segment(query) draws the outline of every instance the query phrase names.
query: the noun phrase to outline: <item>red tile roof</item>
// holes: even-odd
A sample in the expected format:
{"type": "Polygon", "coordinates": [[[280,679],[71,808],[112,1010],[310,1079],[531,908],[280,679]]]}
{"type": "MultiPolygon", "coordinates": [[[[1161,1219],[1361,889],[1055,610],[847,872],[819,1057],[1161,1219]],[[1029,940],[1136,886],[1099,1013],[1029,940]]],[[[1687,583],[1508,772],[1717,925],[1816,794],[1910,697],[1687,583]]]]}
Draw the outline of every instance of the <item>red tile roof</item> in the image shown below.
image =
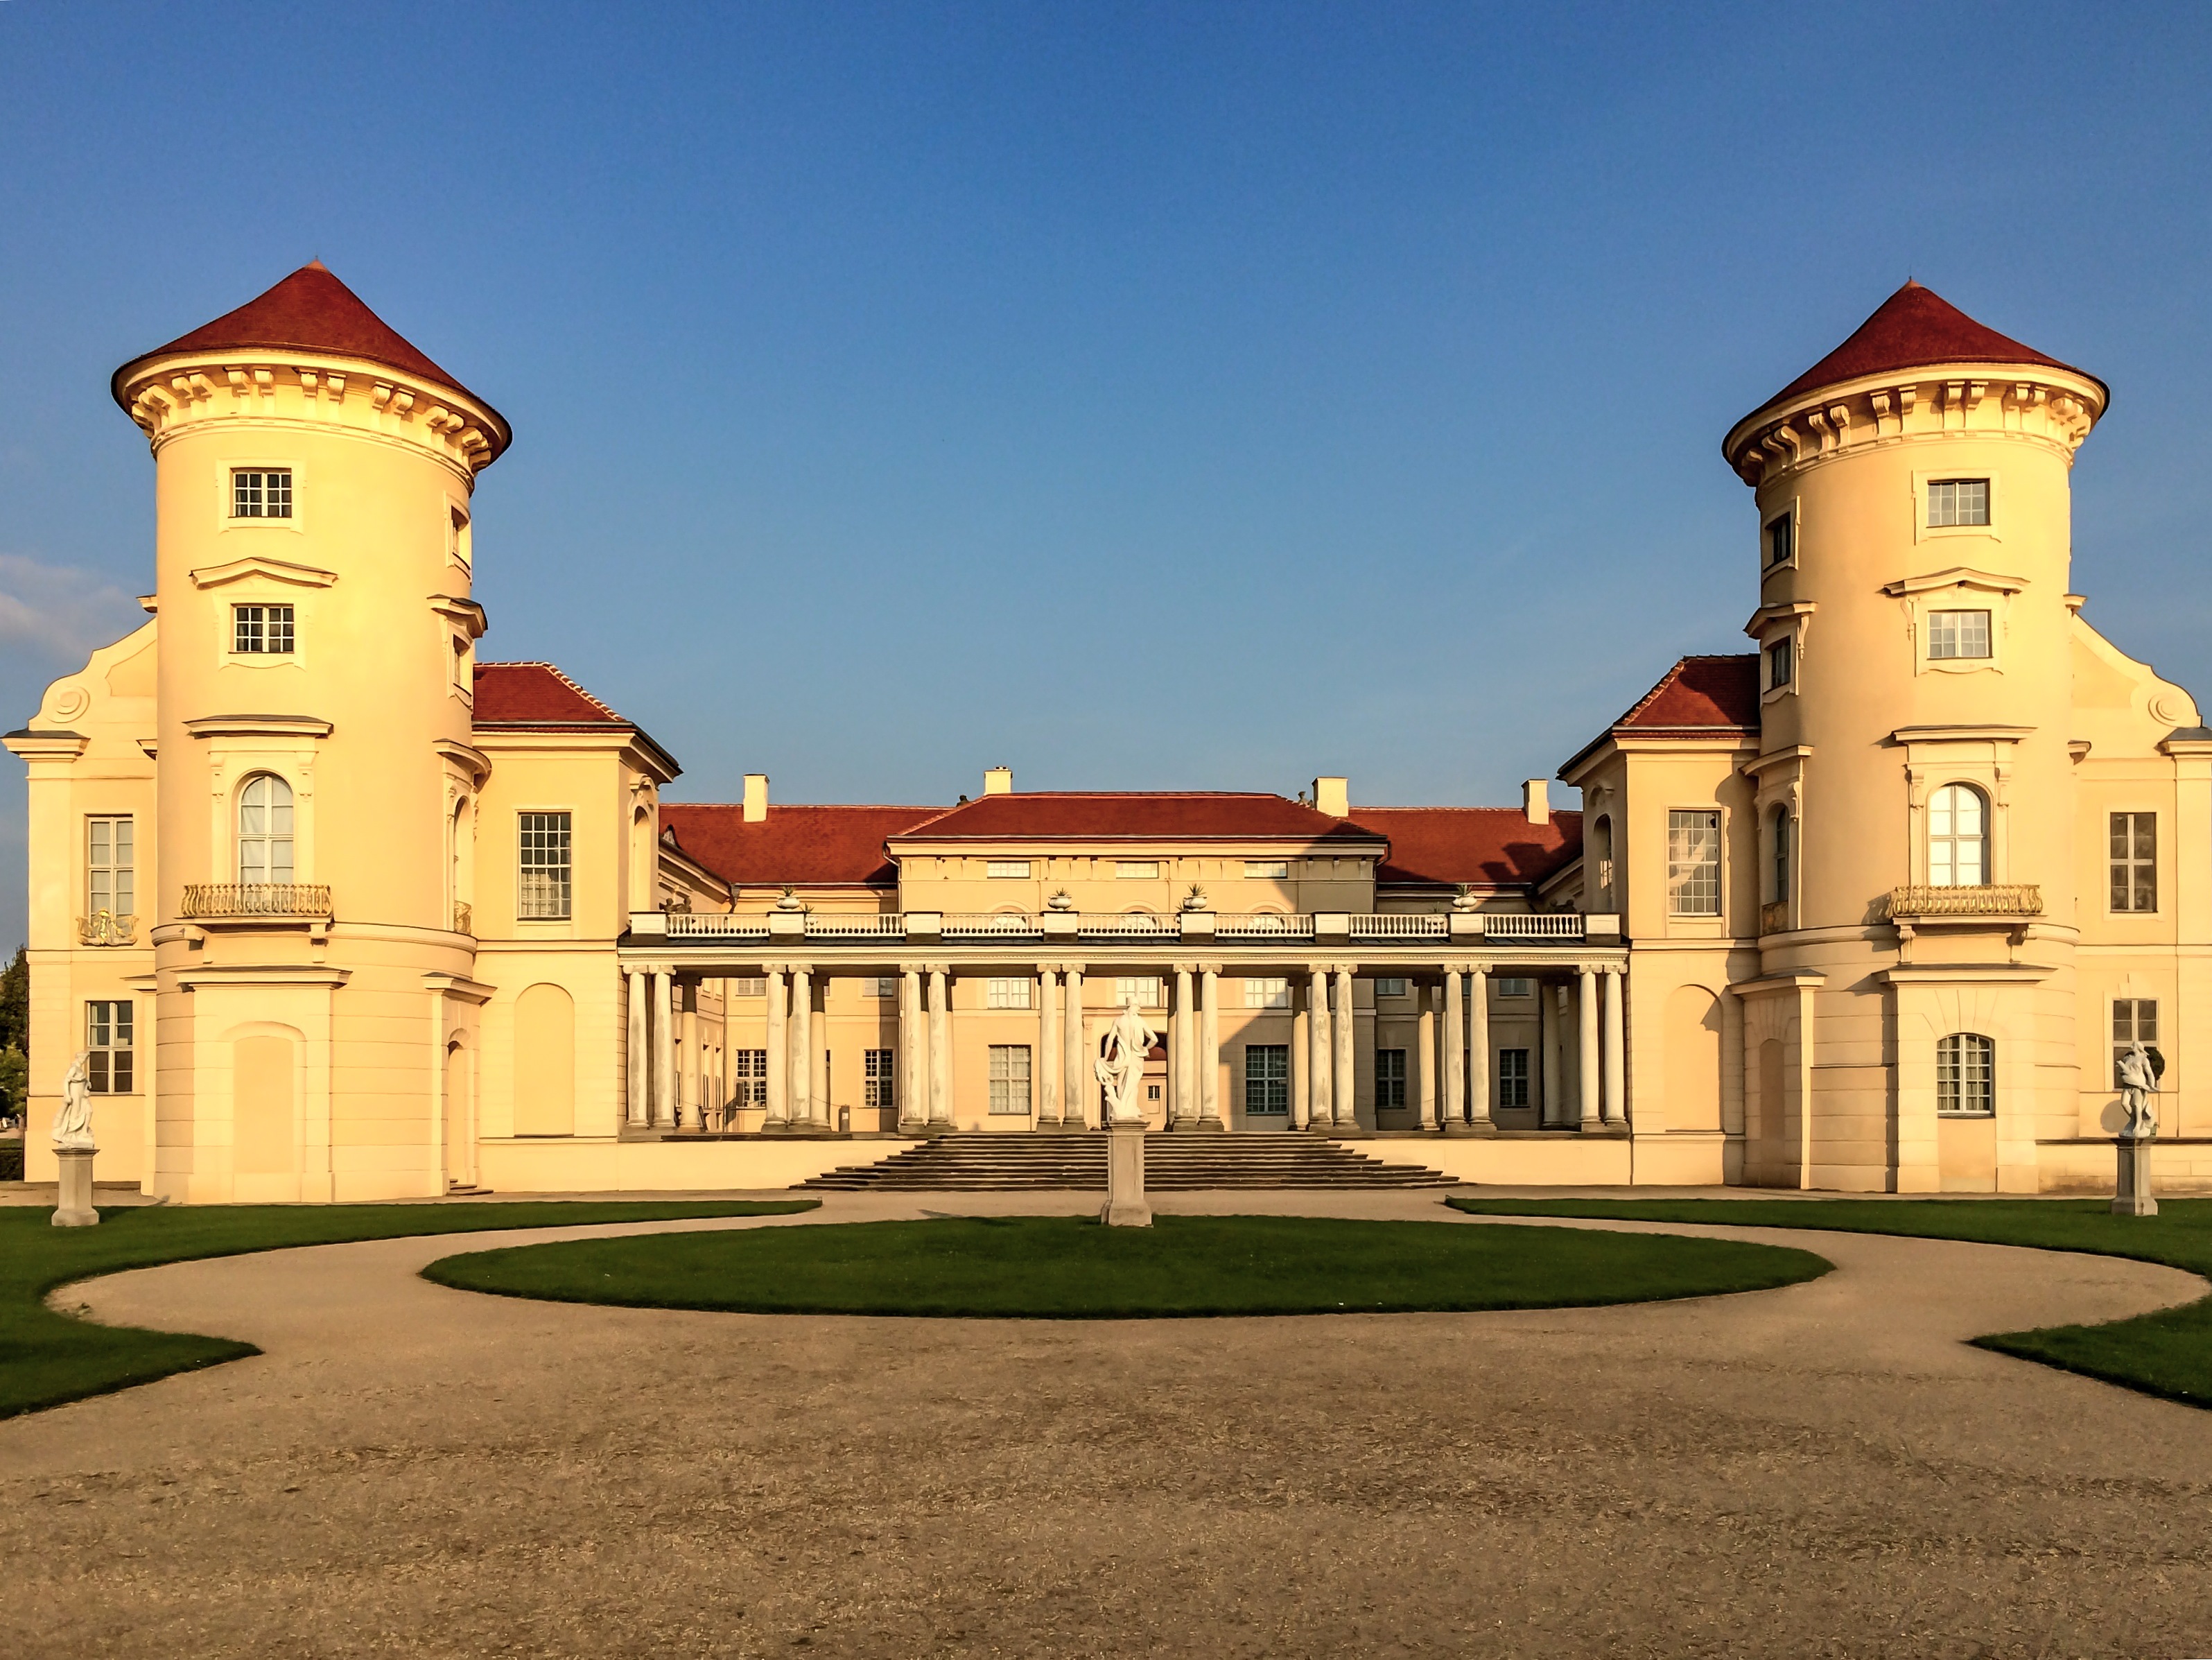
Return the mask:
{"type": "Polygon", "coordinates": [[[1917,283],[1909,281],[1880,306],[1844,343],[1760,407],[1781,403],[1820,387],[1861,377],[1942,363],[1990,362],[2038,365],[2084,373],[1986,327],[1917,283]]]}
{"type": "Polygon", "coordinates": [[[1651,690],[1614,723],[1614,729],[1758,728],[1760,723],[1758,654],[1690,656],[1680,659],[1651,690]]]}
{"type": "Polygon", "coordinates": [[[1520,808],[1477,807],[1356,808],[1352,822],[1389,841],[1389,855],[1376,874],[1379,885],[1506,886],[1540,882],[1581,854],[1581,813],[1555,811],[1546,825],[1533,824],[1520,808]]]}
{"type": "Polygon", "coordinates": [[[769,806],[764,822],[746,823],[741,805],[662,803],[659,820],[684,852],[732,885],[896,885],[896,869],[884,854],[884,839],[944,813],[942,807],[879,806],[769,806]]]}
{"type": "Polygon", "coordinates": [[[553,666],[544,662],[479,662],[474,671],[474,724],[480,727],[514,724],[631,724],[553,666]]]}
{"type": "Polygon", "coordinates": [[[1357,826],[1274,794],[1212,792],[1030,792],[981,796],[904,833],[937,838],[1166,840],[1358,840],[1364,836],[1357,826]]]}
{"type": "MultiPolygon", "coordinates": [[[[382,364],[400,372],[477,396],[391,327],[318,260],[301,268],[252,301],[118,368],[112,385],[119,403],[128,372],[148,359],[170,354],[289,349],[322,351],[382,364]]],[[[500,421],[499,443],[506,441],[505,422],[500,421]]]]}

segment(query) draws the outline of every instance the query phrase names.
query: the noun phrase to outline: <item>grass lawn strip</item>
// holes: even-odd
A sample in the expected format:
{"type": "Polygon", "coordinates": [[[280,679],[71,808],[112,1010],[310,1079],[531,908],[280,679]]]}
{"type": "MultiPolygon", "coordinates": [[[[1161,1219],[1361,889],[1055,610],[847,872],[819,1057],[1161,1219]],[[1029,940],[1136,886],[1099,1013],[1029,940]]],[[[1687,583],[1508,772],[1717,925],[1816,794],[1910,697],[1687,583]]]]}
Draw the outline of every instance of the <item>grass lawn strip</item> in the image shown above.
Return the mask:
{"type": "Polygon", "coordinates": [[[1527,1309],[1626,1303],[1774,1288],[1818,1277],[1832,1266],[1811,1252],[1740,1243],[1564,1229],[1475,1229],[1455,1223],[1255,1216],[1158,1216],[1152,1230],[1107,1229],[1091,1219],[1056,1217],[958,1218],[561,1242],[469,1253],[432,1262],[425,1277],[456,1288],[539,1299],[753,1313],[1084,1319],[1527,1309]]]}
{"type": "MultiPolygon", "coordinates": [[[[2212,1278],[2212,1200],[2163,1199],[2156,1218],[2114,1217],[2106,1200],[1676,1200],[1620,1201],[1483,1199],[1453,1197],[1449,1203],[1468,1213],[1618,1219],[1852,1231],[1989,1243],[2108,1256],[2157,1263],[2212,1278]]],[[[2212,1408],[2212,1297],[2183,1306],[2107,1323],[2065,1326],[1979,1336],[1977,1345],[2199,1407],[2212,1408]]]]}
{"type": "Polygon", "coordinates": [[[46,1296],[64,1284],[105,1274],[178,1262],[308,1245],[531,1227],[781,1213],[815,1208],[818,1201],[586,1201],[107,1208],[97,1228],[56,1229],[42,1207],[0,1207],[0,1419],[257,1353],[253,1346],[225,1339],[96,1325],[56,1313],[44,1305],[46,1296]]]}

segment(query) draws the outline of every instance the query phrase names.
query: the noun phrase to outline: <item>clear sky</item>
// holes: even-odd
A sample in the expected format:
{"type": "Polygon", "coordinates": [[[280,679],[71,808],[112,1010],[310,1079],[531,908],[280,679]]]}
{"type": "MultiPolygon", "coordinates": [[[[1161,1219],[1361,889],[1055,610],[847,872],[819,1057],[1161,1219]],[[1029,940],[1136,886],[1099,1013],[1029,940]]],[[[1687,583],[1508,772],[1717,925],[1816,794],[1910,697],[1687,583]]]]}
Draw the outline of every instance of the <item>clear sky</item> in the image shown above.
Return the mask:
{"type": "MultiPolygon", "coordinates": [[[[318,255],[391,323],[511,417],[517,441],[477,490],[477,591],[493,621],[485,655],[556,660],[679,756],[678,799],[730,799],[746,769],[771,773],[777,799],[947,803],[1004,762],[1021,787],[1297,788],[1318,773],[1348,773],[1355,803],[1502,802],[1595,734],[1684,652],[1744,650],[1756,554],[1750,497],[1717,455],[1723,430],[1834,344],[1910,274],[1990,325],[2106,378],[2116,401],[2076,467],[2075,585],[2121,647],[2212,696],[2212,480],[2202,435],[2212,308],[2212,10],[2201,6],[1503,7],[1306,5],[135,6],[0,0],[0,726],[27,719],[44,684],[142,618],[129,597],[151,586],[151,462],[106,388],[117,363],[235,306],[318,255]]],[[[0,949],[22,929],[22,783],[0,764],[0,949]]]]}

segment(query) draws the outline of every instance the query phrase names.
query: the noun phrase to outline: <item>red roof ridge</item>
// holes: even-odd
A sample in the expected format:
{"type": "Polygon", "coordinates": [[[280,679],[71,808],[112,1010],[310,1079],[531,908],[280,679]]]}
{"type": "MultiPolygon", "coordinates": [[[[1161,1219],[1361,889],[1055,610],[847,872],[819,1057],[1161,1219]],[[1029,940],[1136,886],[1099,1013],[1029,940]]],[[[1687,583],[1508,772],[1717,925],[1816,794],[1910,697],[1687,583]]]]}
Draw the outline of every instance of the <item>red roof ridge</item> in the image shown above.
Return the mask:
{"type": "MultiPolygon", "coordinates": [[[[1638,716],[1652,706],[1663,694],[1677,684],[1686,667],[1694,663],[1728,664],[1749,666],[1755,674],[1759,654],[1755,653],[1686,654],[1681,657],[1662,675],[1658,682],[1611,725],[1614,729],[1635,724],[1638,716]]],[[[1759,724],[1754,712],[1750,719],[1727,723],[1748,727],[1759,724]]]]}
{"type": "MultiPolygon", "coordinates": [[[[507,669],[526,669],[541,671],[552,676],[568,690],[601,712],[609,721],[627,725],[635,725],[580,684],[556,665],[540,660],[518,660],[477,663],[474,672],[479,675],[488,671],[507,669]]],[[[512,724],[495,721],[489,724],[512,724]]]]}

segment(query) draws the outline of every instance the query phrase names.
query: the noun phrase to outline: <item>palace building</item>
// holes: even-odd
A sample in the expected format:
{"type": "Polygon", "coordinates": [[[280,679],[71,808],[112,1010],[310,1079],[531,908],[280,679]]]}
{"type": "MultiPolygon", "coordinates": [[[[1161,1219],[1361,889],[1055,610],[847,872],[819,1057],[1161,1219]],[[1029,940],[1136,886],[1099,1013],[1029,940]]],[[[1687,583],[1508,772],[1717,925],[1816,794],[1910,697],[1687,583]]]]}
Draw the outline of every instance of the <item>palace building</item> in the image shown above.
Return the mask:
{"type": "Polygon", "coordinates": [[[46,1134],[72,1055],[88,1050],[101,1174],[184,1202],[360,1200],[449,1192],[781,1187],[947,1130],[1067,1136],[1097,1126],[1099,1034],[1126,1002],[1160,1032],[1144,1091],[1157,1128],[1195,1135],[1394,1136],[1389,1156],[1473,1182],[1751,1185],[1865,1191],[2092,1192],[2112,1180],[2116,1051],[2140,1038],[2164,1061],[2156,1181],[2167,1191],[2212,1189],[2212,739],[2191,696],[2100,635],[2069,582],[2071,465],[2108,403],[2102,382],[1989,329],[1910,283],[1837,349],[1735,425],[1722,453],[1750,490],[1740,548],[1749,651],[1683,659],[1559,769],[1573,810],[1536,780],[1515,807],[1371,807],[1343,776],[1299,794],[1024,792],[994,768],[951,806],[785,805],[756,774],[728,806],[663,802],[679,766],[647,733],[547,663],[479,660],[488,619],[472,595],[472,483],[508,447],[508,423],[316,265],[116,372],[113,395],[150,442],[158,491],[150,619],[55,684],[7,745],[29,767],[32,1179],[55,1175],[46,1134]]]}

